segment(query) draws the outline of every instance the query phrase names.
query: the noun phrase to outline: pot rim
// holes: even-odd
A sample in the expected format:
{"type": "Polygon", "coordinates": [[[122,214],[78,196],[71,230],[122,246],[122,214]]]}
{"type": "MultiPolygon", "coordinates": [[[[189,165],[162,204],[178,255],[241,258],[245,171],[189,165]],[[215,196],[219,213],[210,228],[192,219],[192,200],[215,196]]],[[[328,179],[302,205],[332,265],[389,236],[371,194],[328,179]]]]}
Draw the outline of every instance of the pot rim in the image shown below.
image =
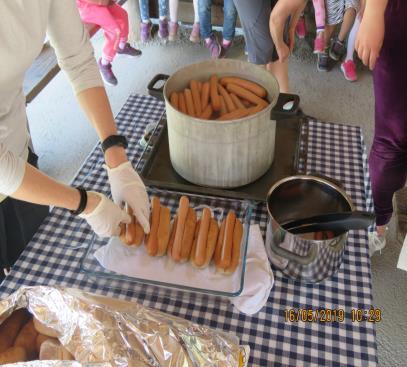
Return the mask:
{"type": "MultiPolygon", "coordinates": [[[[255,114],[250,116],[237,119],[223,121],[213,120],[207,120],[187,115],[176,109],[172,106],[167,95],[167,87],[170,80],[174,78],[185,69],[193,65],[217,63],[223,63],[247,64],[251,67],[259,67],[251,63],[239,60],[227,59],[219,59],[217,60],[207,60],[196,63],[191,64],[184,66],[173,73],[164,84],[163,92],[163,96],[166,104],[166,108],[170,107],[174,111],[188,117],[188,118],[197,123],[203,124],[218,125],[222,122],[222,125],[227,125],[246,122],[247,120],[258,116],[263,113],[267,112],[270,114],[272,110],[276,104],[280,93],[280,87],[278,82],[274,75],[266,70],[261,69],[267,76],[273,78],[277,86],[276,96],[272,96],[272,101],[268,100],[269,104],[266,108],[260,111],[255,114]]],[[[263,84],[248,78],[246,75],[244,78],[251,81],[261,85],[262,87],[266,89],[263,84]]],[[[237,76],[231,73],[230,75],[237,76]]]]}
{"type": "MultiPolygon", "coordinates": [[[[272,186],[269,190],[266,197],[266,205],[268,214],[281,228],[281,225],[274,217],[271,213],[269,203],[269,199],[272,194],[278,187],[287,182],[295,180],[300,180],[315,181],[329,186],[340,194],[346,200],[350,207],[351,212],[357,209],[356,208],[348,194],[347,194],[343,188],[325,178],[312,175],[299,174],[297,175],[289,176],[282,179],[278,181],[274,184],[272,186]]],[[[334,237],[335,238],[344,234],[339,235],[334,237]]],[[[314,241],[319,241],[317,240],[311,240],[314,241]]],[[[298,236],[293,234],[291,235],[298,236]]]]}

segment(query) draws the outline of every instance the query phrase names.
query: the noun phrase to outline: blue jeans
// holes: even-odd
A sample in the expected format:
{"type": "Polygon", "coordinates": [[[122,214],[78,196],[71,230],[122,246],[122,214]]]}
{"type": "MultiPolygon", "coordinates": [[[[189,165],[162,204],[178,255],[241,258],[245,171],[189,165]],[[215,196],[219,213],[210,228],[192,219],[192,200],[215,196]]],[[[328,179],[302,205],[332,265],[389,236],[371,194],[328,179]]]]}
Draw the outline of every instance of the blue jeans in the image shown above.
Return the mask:
{"type": "MultiPolygon", "coordinates": [[[[144,22],[149,20],[150,19],[149,10],[149,0],[139,0],[140,11],[141,19],[144,22]]],[[[168,0],[158,0],[159,10],[159,17],[163,17],[168,15],[168,0]]]]}
{"type": "MultiPolygon", "coordinates": [[[[233,0],[224,0],[224,6],[223,10],[224,14],[223,37],[226,40],[233,40],[235,32],[236,21],[237,17],[237,11],[234,4],[233,0]]],[[[199,11],[200,29],[201,37],[205,39],[211,37],[212,33],[211,16],[211,10],[212,0],[199,0],[199,11]]]]}

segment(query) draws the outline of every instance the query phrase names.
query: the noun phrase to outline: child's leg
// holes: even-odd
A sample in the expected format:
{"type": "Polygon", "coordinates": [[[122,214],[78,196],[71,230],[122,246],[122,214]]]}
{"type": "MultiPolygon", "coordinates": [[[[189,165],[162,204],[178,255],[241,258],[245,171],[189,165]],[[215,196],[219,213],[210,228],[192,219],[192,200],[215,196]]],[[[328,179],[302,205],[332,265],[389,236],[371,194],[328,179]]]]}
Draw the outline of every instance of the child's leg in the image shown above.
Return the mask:
{"type": "Polygon", "coordinates": [[[339,41],[343,43],[344,42],[354,23],[356,16],[356,8],[354,7],[349,7],[345,9],[343,20],[338,36],[339,41]]]}
{"type": "Polygon", "coordinates": [[[199,0],[193,0],[194,16],[194,23],[199,23],[199,0]]]}
{"type": "Polygon", "coordinates": [[[228,45],[233,39],[235,34],[235,30],[237,17],[237,11],[235,6],[233,0],[224,0],[224,16],[223,33],[223,37],[224,42],[225,44],[225,40],[228,45]]]}
{"type": "Polygon", "coordinates": [[[360,25],[361,20],[358,15],[355,20],[351,30],[349,34],[347,45],[347,52],[345,61],[346,60],[353,60],[356,38],[360,25]]]}
{"type": "Polygon", "coordinates": [[[128,38],[129,28],[128,19],[128,15],[125,9],[123,9],[120,5],[116,4],[109,6],[109,8],[110,12],[115,19],[117,23],[120,28],[120,34],[119,47],[122,48],[124,47],[126,43],[128,38]]]}
{"type": "Polygon", "coordinates": [[[207,40],[211,37],[212,33],[211,16],[211,10],[212,0],[199,0],[199,14],[200,28],[201,36],[206,40],[207,40]]]}
{"type": "Polygon", "coordinates": [[[288,93],[289,91],[288,67],[288,59],[282,63],[278,61],[275,62],[271,62],[266,65],[266,69],[274,75],[277,80],[280,87],[280,92],[284,93],[288,93]]]}
{"type": "Polygon", "coordinates": [[[176,23],[178,22],[178,12],[179,0],[169,0],[169,9],[170,21],[176,23]]]}
{"type": "Polygon", "coordinates": [[[315,20],[317,29],[317,33],[318,32],[324,31],[325,25],[325,5],[324,0],[313,0],[313,4],[315,13],[315,20]]]}
{"type": "Polygon", "coordinates": [[[169,0],[160,0],[158,1],[159,9],[159,16],[161,20],[163,20],[168,17],[168,5],[167,1],[169,0]]]}
{"type": "Polygon", "coordinates": [[[141,19],[143,23],[147,23],[150,22],[149,7],[149,0],[139,0],[140,13],[141,19]]]}

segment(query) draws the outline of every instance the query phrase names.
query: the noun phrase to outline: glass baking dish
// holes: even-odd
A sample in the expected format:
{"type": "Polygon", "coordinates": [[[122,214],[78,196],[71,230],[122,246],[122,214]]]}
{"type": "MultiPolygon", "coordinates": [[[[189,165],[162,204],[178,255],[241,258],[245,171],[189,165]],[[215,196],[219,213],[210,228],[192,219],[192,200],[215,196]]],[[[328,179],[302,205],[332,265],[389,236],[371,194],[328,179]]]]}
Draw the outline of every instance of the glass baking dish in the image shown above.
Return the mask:
{"type": "MultiPolygon", "coordinates": [[[[244,226],[244,230],[241,245],[241,262],[233,275],[221,275],[215,272],[213,263],[206,269],[198,269],[192,266],[189,262],[184,264],[176,264],[167,256],[159,258],[144,257],[148,263],[145,267],[152,266],[155,270],[149,271],[148,277],[136,276],[130,276],[109,270],[102,266],[96,258],[95,253],[99,254],[107,249],[113,249],[118,246],[126,248],[119,251],[130,251],[128,256],[147,256],[144,244],[137,248],[130,248],[122,244],[118,244],[119,240],[105,239],[94,236],[87,246],[86,253],[82,259],[80,267],[83,272],[99,281],[108,280],[105,284],[109,287],[129,288],[130,283],[132,291],[136,291],[141,295],[154,295],[155,297],[186,298],[185,293],[195,293],[194,299],[197,300],[197,295],[203,295],[225,297],[235,297],[240,295],[243,289],[246,266],[246,259],[250,224],[254,203],[247,200],[232,199],[177,192],[149,187],[147,190],[150,196],[154,195],[160,198],[161,204],[170,208],[172,219],[176,213],[180,196],[185,195],[189,198],[191,207],[195,208],[199,218],[204,205],[210,207],[219,224],[230,209],[233,209],[244,226]],[[176,266],[184,267],[186,276],[180,282],[164,280],[163,271],[154,271],[160,268],[168,272],[172,265],[174,270],[176,266]],[[218,279],[222,278],[220,282],[209,280],[205,283],[205,275],[209,279],[218,279]],[[218,283],[229,285],[223,288],[218,283]],[[200,279],[199,286],[195,280],[200,279]],[[190,280],[194,284],[189,284],[190,280]]],[[[121,265],[116,267],[122,269],[121,265]]],[[[200,297],[201,301],[205,299],[200,297]]]]}

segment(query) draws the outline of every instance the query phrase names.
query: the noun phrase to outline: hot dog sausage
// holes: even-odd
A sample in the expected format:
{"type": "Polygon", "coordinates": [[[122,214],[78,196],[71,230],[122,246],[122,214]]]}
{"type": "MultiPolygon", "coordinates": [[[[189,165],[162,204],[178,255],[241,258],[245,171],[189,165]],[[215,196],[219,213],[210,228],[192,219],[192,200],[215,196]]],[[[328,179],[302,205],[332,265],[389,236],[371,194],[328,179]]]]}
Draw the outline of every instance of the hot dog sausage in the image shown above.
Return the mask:
{"type": "Polygon", "coordinates": [[[179,97],[177,92],[172,92],[170,96],[170,102],[171,104],[175,109],[179,110],[179,97]]]}
{"type": "Polygon", "coordinates": [[[169,208],[161,205],[160,210],[159,224],[158,228],[157,237],[158,245],[157,256],[163,256],[166,252],[170,236],[170,228],[171,214],[169,208]]]}
{"type": "Polygon", "coordinates": [[[218,120],[224,121],[228,120],[239,119],[247,116],[248,114],[248,109],[239,109],[225,114],[219,117],[218,120]]]}
{"type": "Polygon", "coordinates": [[[178,218],[175,236],[174,242],[172,250],[172,257],[174,261],[180,261],[181,259],[182,240],[185,227],[186,219],[188,214],[189,208],[189,200],[186,196],[182,196],[179,202],[179,206],[177,214],[178,218]]]}
{"type": "Polygon", "coordinates": [[[202,213],[201,220],[200,230],[198,235],[196,251],[195,256],[195,262],[198,267],[204,266],[206,255],[206,249],[208,237],[209,228],[211,220],[211,212],[209,208],[204,208],[202,213]]]}
{"type": "Polygon", "coordinates": [[[198,82],[195,80],[191,80],[190,83],[190,87],[192,95],[194,106],[195,116],[199,116],[202,112],[201,102],[201,98],[199,90],[198,82]]]}
{"type": "Polygon", "coordinates": [[[197,242],[199,234],[201,222],[200,218],[197,222],[194,235],[194,239],[191,251],[190,258],[191,263],[195,266],[197,266],[195,261],[196,259],[196,254],[197,242]]]}
{"type": "Polygon", "coordinates": [[[12,346],[16,337],[24,324],[28,321],[30,316],[28,312],[24,309],[18,309],[11,314],[8,318],[4,320],[0,326],[0,352],[4,352],[7,349],[12,346]]]}
{"type": "Polygon", "coordinates": [[[226,221],[226,218],[222,221],[219,232],[216,246],[215,251],[213,258],[215,265],[218,267],[220,260],[221,256],[222,248],[224,237],[226,221]]]}
{"type": "Polygon", "coordinates": [[[192,94],[191,90],[187,88],[184,92],[186,104],[187,114],[193,117],[197,116],[196,115],[193,101],[192,94]]]}
{"type": "Polygon", "coordinates": [[[220,100],[218,92],[218,79],[216,75],[212,75],[210,79],[210,95],[211,99],[212,107],[214,111],[219,111],[221,107],[220,100]]]}
{"type": "Polygon", "coordinates": [[[150,231],[147,242],[147,253],[151,256],[156,256],[158,249],[158,229],[160,218],[160,198],[153,196],[151,200],[151,208],[152,206],[151,216],[150,231]]]}
{"type": "Polygon", "coordinates": [[[145,234],[143,228],[137,220],[136,218],[135,220],[136,224],[135,225],[135,239],[132,245],[139,246],[142,244],[145,234]]]}
{"type": "Polygon", "coordinates": [[[269,103],[264,100],[248,90],[241,87],[235,84],[230,83],[226,85],[226,89],[231,93],[235,94],[239,97],[243,98],[256,105],[260,105],[267,106],[269,103]]]}
{"type": "Polygon", "coordinates": [[[179,93],[179,109],[181,113],[187,114],[187,109],[186,105],[185,96],[183,92],[179,93]]]}
{"type": "Polygon", "coordinates": [[[201,113],[200,118],[203,119],[210,119],[210,116],[211,118],[213,112],[211,104],[208,104],[204,111],[201,113]]]}
{"type": "Polygon", "coordinates": [[[171,234],[167,248],[167,256],[172,257],[172,253],[173,243],[174,243],[176,230],[178,218],[177,219],[177,215],[174,219],[171,230],[171,234]]]}
{"type": "Polygon", "coordinates": [[[209,96],[210,86],[209,82],[204,82],[206,83],[203,83],[201,95],[201,106],[203,110],[205,110],[209,102],[209,96]]]}
{"type": "Polygon", "coordinates": [[[221,105],[220,114],[222,116],[228,113],[227,110],[225,102],[223,96],[220,96],[220,101],[221,105]]]}
{"type": "Polygon", "coordinates": [[[257,106],[250,107],[246,110],[248,110],[248,116],[253,115],[263,110],[267,106],[261,105],[255,105],[257,106]]]}
{"type": "Polygon", "coordinates": [[[238,85],[257,95],[257,96],[261,98],[265,98],[267,94],[267,93],[266,89],[262,87],[258,84],[248,80],[240,78],[234,77],[225,77],[221,78],[220,83],[225,86],[226,85],[230,83],[238,85]]]}
{"type": "Polygon", "coordinates": [[[235,212],[232,210],[230,210],[226,218],[225,230],[224,241],[223,239],[222,250],[219,265],[220,268],[225,269],[231,264],[232,252],[233,241],[234,229],[236,218],[235,212]]]}
{"type": "Polygon", "coordinates": [[[220,95],[222,96],[225,102],[228,112],[232,112],[236,110],[237,108],[233,102],[229,94],[224,87],[220,84],[218,84],[218,87],[220,95]]]}
{"type": "Polygon", "coordinates": [[[219,228],[217,221],[213,218],[211,218],[208,234],[206,250],[205,262],[203,266],[204,267],[208,266],[212,259],[215,251],[218,236],[219,228]]]}
{"type": "Polygon", "coordinates": [[[231,93],[230,96],[233,101],[233,102],[237,108],[238,109],[244,109],[246,108],[240,99],[235,94],[231,93]]]}
{"type": "Polygon", "coordinates": [[[181,258],[181,262],[185,262],[189,260],[194,239],[195,229],[197,221],[197,217],[196,213],[194,209],[190,207],[188,210],[188,213],[185,225],[182,241],[181,258]]]}
{"type": "Polygon", "coordinates": [[[226,268],[225,272],[229,274],[233,273],[235,271],[239,264],[240,256],[241,240],[243,235],[243,226],[239,219],[236,218],[233,237],[233,242],[232,253],[231,262],[228,268],[226,268]]]}

